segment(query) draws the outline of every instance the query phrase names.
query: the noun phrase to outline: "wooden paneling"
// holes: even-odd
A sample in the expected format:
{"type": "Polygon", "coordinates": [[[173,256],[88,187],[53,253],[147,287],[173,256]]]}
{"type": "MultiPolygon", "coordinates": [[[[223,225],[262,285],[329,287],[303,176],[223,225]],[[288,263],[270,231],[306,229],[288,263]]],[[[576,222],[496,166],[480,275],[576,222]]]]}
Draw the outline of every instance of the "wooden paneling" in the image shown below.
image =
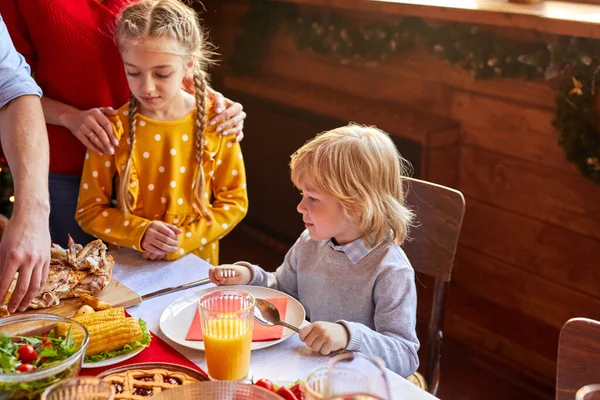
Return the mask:
{"type": "Polygon", "coordinates": [[[525,161],[470,146],[462,146],[461,151],[461,190],[467,197],[476,199],[513,212],[554,224],[584,235],[600,239],[600,186],[574,172],[553,169],[540,165],[534,160],[525,161]]]}
{"type": "Polygon", "coordinates": [[[330,88],[346,92],[358,96],[370,98],[379,101],[385,101],[398,103],[411,104],[417,109],[425,110],[432,109],[439,110],[438,115],[449,115],[451,108],[451,93],[448,88],[432,81],[415,79],[408,77],[397,77],[379,73],[379,67],[356,66],[342,66],[339,60],[330,59],[326,62],[322,62],[319,57],[308,52],[304,53],[290,52],[274,52],[269,59],[269,63],[264,68],[265,73],[281,76],[292,79],[318,85],[325,85],[330,88]]]}
{"type": "MultiPolygon", "coordinates": [[[[459,126],[455,122],[449,119],[408,109],[395,104],[387,104],[383,102],[366,103],[362,97],[349,95],[343,92],[338,92],[325,86],[303,84],[296,81],[268,75],[262,76],[253,75],[249,77],[240,77],[232,76],[225,79],[225,88],[249,94],[259,98],[277,101],[286,105],[343,120],[347,120],[359,123],[375,125],[381,129],[391,132],[424,145],[428,143],[430,134],[454,130],[459,126]]],[[[450,134],[448,139],[439,139],[439,143],[446,144],[455,143],[457,139],[457,134],[450,134]]]]}
{"type": "Polygon", "coordinates": [[[577,173],[575,168],[565,159],[563,150],[558,144],[557,134],[551,123],[554,115],[552,110],[533,107],[499,98],[494,98],[466,92],[454,92],[452,117],[461,122],[463,133],[462,142],[466,145],[470,145],[526,160],[567,171],[570,170],[577,173]]]}
{"type": "Polygon", "coordinates": [[[271,40],[269,60],[263,64],[263,71],[270,73],[316,84],[326,84],[332,87],[366,97],[409,104],[413,107],[430,110],[435,109],[437,114],[451,116],[452,110],[452,88],[508,99],[549,109],[554,107],[555,91],[544,82],[526,82],[519,80],[474,80],[471,73],[458,67],[448,66],[423,48],[418,48],[384,63],[346,62],[335,57],[318,55],[308,51],[298,51],[292,38],[283,31],[271,40]]]}
{"type": "MultiPolygon", "coordinates": [[[[556,370],[556,345],[549,348],[543,348],[543,343],[556,343],[558,338],[558,330],[554,329],[550,331],[541,325],[533,323],[531,319],[520,316],[512,310],[493,307],[481,301],[472,302],[466,294],[463,299],[457,299],[456,290],[451,292],[445,327],[446,334],[462,341],[509,365],[523,374],[526,385],[534,382],[540,385],[549,385],[553,383],[556,370]],[[501,320],[504,325],[498,325],[501,320]]],[[[465,379],[477,379],[477,377],[465,377],[465,379]]]]}
{"type": "Polygon", "coordinates": [[[458,285],[471,293],[507,308],[519,310],[558,329],[570,318],[580,316],[600,319],[600,299],[583,294],[579,291],[545,279],[518,266],[514,266],[485,255],[476,250],[462,246],[452,280],[458,285]]]}
{"type": "MultiPolygon", "coordinates": [[[[345,124],[348,119],[353,122],[376,126],[397,137],[418,143],[422,149],[418,167],[421,172],[421,177],[436,183],[457,188],[459,179],[458,174],[459,146],[460,132],[455,121],[435,115],[408,109],[399,105],[386,103],[379,101],[365,102],[363,98],[334,91],[325,87],[272,76],[262,76],[254,75],[250,77],[231,76],[225,78],[224,85],[229,89],[318,114],[342,121],[340,125],[345,124]]],[[[400,147],[401,154],[404,149],[400,147]]]]}
{"type": "Polygon", "coordinates": [[[467,202],[467,210],[461,235],[461,244],[469,247],[513,266],[549,281],[595,297],[600,299],[600,271],[597,267],[600,259],[600,241],[563,228],[492,206],[470,198],[467,202]]]}

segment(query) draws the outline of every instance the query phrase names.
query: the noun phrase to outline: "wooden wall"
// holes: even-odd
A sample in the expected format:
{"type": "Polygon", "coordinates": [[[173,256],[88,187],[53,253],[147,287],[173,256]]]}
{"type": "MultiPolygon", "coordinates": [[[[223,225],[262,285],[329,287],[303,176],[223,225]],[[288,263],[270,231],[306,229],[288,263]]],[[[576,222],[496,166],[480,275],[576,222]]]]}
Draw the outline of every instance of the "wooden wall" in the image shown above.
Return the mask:
{"type": "MultiPolygon", "coordinates": [[[[448,159],[445,168],[457,170],[457,186],[466,196],[467,208],[447,310],[446,330],[448,334],[473,346],[518,370],[525,376],[547,386],[554,386],[557,338],[560,327],[569,318],[579,315],[600,320],[600,187],[581,176],[565,159],[552,126],[555,89],[545,82],[527,82],[520,80],[474,81],[469,73],[453,66],[445,65],[422,48],[379,65],[356,63],[344,66],[334,57],[317,55],[297,49],[292,38],[282,30],[269,40],[268,52],[261,64],[260,79],[267,77],[330,89],[334,92],[363,98],[365,102],[382,102],[394,104],[400,109],[413,109],[460,123],[460,145],[456,160],[448,159]]],[[[207,6],[213,41],[219,46],[225,60],[232,49],[233,38],[237,31],[237,20],[248,5],[244,2],[208,2],[207,6]]],[[[236,82],[224,67],[216,73],[216,85],[227,94],[240,88],[226,82],[236,82]]],[[[513,37],[530,38],[530,32],[512,29],[498,32],[513,37]]],[[[279,126],[264,127],[273,135],[280,135],[279,126]]],[[[369,19],[387,20],[387,15],[368,15],[369,19]]],[[[259,194],[250,204],[262,201],[259,194]]]]}

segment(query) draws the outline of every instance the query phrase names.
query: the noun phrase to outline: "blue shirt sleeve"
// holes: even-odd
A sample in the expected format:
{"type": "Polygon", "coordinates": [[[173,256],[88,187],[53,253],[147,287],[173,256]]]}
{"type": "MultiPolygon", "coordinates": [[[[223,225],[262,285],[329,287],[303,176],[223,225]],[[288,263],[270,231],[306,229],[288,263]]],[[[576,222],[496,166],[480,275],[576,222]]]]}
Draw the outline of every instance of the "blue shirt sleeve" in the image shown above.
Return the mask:
{"type": "Polygon", "coordinates": [[[0,15],[0,108],[2,108],[9,102],[17,97],[25,95],[33,95],[42,96],[42,91],[31,76],[31,71],[29,66],[22,55],[17,52],[10,37],[6,25],[0,15]]]}

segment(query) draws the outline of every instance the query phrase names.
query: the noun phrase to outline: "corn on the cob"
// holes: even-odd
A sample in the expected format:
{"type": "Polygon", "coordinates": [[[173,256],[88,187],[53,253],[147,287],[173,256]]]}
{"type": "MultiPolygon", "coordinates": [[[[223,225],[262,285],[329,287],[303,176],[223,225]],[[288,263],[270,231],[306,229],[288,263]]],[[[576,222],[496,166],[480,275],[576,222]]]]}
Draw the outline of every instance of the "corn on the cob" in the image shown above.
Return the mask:
{"type": "Polygon", "coordinates": [[[127,344],[142,340],[142,331],[137,319],[133,318],[126,318],[90,326],[88,329],[90,336],[90,341],[85,355],[93,355],[98,354],[104,351],[109,351],[118,350],[122,348],[127,344]]]}
{"type": "Polygon", "coordinates": [[[117,307],[78,316],[74,317],[73,319],[87,327],[97,324],[103,323],[109,321],[119,319],[125,319],[125,313],[123,307],[117,307]]]}
{"type": "MultiPolygon", "coordinates": [[[[88,314],[77,316],[72,319],[80,323],[89,330],[91,326],[105,323],[110,321],[125,320],[125,312],[123,307],[117,307],[88,314]]],[[[56,325],[56,333],[58,337],[63,337],[67,334],[70,324],[60,323],[56,325]]],[[[73,334],[75,335],[77,329],[73,329],[73,334]]]]}

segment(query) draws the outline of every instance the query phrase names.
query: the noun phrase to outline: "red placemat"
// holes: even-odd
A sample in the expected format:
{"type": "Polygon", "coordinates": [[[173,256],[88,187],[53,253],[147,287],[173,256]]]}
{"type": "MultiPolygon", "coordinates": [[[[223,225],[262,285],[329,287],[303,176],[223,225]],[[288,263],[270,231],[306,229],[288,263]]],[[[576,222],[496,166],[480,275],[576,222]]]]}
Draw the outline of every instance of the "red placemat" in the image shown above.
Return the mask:
{"type": "Polygon", "coordinates": [[[120,363],[104,367],[94,368],[83,368],[79,374],[83,376],[94,376],[106,370],[125,365],[149,362],[163,362],[181,365],[194,369],[206,375],[204,371],[194,363],[188,359],[167,343],[153,333],[151,333],[152,337],[150,346],[135,356],[120,363]]]}
{"type": "Polygon", "coordinates": [[[120,363],[104,367],[94,368],[83,368],[79,374],[83,376],[94,376],[106,370],[125,365],[149,362],[163,362],[181,365],[197,370],[206,376],[207,374],[199,367],[194,363],[188,359],[167,343],[153,333],[151,333],[152,337],[150,346],[135,356],[120,363]]]}
{"type": "MultiPolygon", "coordinates": [[[[208,377],[208,374],[199,367],[180,353],[174,348],[150,331],[151,335],[151,342],[149,347],[145,349],[135,356],[120,363],[104,367],[92,368],[83,368],[79,374],[83,376],[95,376],[102,372],[119,366],[126,365],[149,362],[162,362],[176,364],[188,367],[198,371],[208,377]]],[[[126,316],[131,316],[126,312],[125,312],[126,316]]]]}

